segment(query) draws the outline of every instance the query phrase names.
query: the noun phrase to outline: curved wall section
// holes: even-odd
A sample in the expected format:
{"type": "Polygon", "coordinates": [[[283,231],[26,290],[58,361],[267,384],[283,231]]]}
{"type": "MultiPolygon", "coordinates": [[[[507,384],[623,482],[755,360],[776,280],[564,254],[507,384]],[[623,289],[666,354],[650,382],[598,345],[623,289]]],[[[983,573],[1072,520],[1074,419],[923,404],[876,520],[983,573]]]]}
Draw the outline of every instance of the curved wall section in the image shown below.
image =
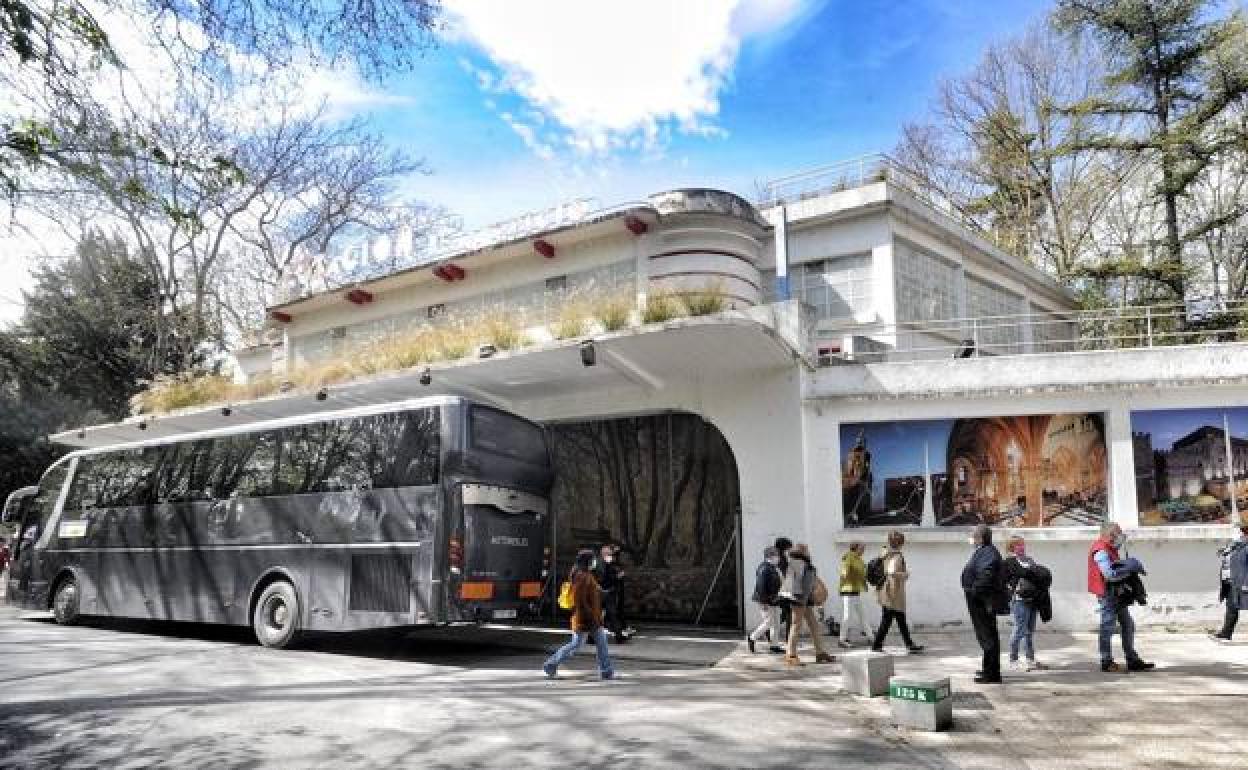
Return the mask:
{"type": "Polygon", "coordinates": [[[761,303],[763,294],[762,279],[760,275],[767,229],[766,223],[749,202],[734,194],[716,190],[697,189],[673,191],[652,196],[649,200],[661,216],[648,253],[649,282],[652,289],[680,292],[693,292],[717,286],[732,307],[748,307],[761,303]]]}

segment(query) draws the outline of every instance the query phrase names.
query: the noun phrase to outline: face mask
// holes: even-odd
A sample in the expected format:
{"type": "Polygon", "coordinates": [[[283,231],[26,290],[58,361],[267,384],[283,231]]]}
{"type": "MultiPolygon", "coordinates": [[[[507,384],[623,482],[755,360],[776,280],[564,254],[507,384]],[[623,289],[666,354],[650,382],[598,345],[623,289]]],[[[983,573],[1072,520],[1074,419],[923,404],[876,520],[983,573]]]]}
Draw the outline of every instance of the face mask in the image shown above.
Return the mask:
{"type": "Polygon", "coordinates": [[[614,561],[614,557],[610,555],[606,555],[602,557],[602,558],[605,563],[610,563],[614,561]]]}
{"type": "Polygon", "coordinates": [[[768,557],[766,561],[772,565],[778,565],[780,561],[779,557],[768,557]]]}
{"type": "Polygon", "coordinates": [[[970,537],[972,538],[968,538],[967,542],[970,546],[974,547],[980,544],[977,541],[974,537],[970,537]]]}

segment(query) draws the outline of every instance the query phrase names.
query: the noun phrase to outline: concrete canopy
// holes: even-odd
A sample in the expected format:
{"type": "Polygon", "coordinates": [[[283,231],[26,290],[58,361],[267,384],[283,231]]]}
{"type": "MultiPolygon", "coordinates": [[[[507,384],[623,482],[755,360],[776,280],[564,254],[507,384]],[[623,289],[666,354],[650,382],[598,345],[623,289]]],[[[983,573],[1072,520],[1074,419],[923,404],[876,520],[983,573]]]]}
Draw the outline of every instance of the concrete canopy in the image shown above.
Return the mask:
{"type": "Polygon", "coordinates": [[[428,396],[453,394],[490,402],[525,416],[527,402],[564,398],[584,398],[598,392],[632,390],[648,393],[660,391],[673,380],[727,381],[743,375],[782,371],[803,365],[800,355],[768,324],[740,314],[675,321],[591,337],[596,361],[594,366],[583,366],[580,348],[584,338],[490,357],[409,369],[325,388],[325,398],[306,392],[280,394],[253,401],[192,408],[165,415],[140,416],[52,435],[52,441],[82,449],[142,442],[154,443],[180,436],[236,428],[240,425],[398,402],[428,396]],[[427,370],[431,383],[423,386],[420,381],[427,370]]]}

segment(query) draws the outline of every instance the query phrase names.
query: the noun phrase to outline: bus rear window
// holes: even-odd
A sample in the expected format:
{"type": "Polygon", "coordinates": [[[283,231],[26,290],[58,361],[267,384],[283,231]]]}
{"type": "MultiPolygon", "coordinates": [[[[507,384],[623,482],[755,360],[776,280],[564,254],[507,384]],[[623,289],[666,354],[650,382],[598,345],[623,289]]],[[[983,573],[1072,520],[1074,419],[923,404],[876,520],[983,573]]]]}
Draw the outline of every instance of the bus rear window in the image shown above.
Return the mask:
{"type": "Polygon", "coordinates": [[[548,465],[548,459],[543,428],[532,423],[493,409],[473,406],[470,413],[470,427],[471,445],[476,449],[510,457],[534,465],[548,465]]]}

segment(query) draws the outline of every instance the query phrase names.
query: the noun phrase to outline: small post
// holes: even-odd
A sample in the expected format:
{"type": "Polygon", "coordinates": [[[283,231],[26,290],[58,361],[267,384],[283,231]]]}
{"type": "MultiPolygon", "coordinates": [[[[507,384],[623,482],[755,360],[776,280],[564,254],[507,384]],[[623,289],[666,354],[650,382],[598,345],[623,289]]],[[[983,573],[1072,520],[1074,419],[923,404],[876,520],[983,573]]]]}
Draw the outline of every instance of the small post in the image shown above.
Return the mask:
{"type": "Polygon", "coordinates": [[[972,318],[972,328],[973,354],[974,357],[980,357],[980,347],[978,331],[978,318],[972,318]]]}
{"type": "Polygon", "coordinates": [[[1145,306],[1146,314],[1146,322],[1147,342],[1149,348],[1153,347],[1152,321],[1151,314],[1151,306],[1145,306]]]}

